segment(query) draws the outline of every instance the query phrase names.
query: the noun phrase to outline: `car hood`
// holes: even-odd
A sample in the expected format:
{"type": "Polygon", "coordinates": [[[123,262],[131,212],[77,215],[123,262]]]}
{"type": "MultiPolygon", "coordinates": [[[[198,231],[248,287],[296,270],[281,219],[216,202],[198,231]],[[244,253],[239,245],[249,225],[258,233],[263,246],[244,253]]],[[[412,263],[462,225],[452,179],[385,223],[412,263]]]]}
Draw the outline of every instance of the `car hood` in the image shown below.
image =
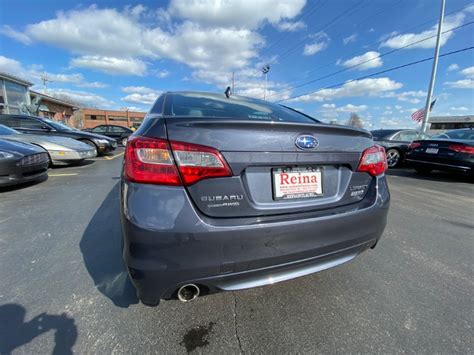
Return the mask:
{"type": "Polygon", "coordinates": [[[46,151],[40,147],[31,144],[3,139],[0,136],[0,150],[9,152],[10,153],[18,155],[27,155],[32,154],[43,153],[46,151]]]}
{"type": "Polygon", "coordinates": [[[0,137],[5,139],[12,140],[20,142],[36,144],[48,150],[64,150],[85,151],[94,149],[88,145],[79,141],[65,137],[51,136],[28,134],[15,134],[17,135],[0,136],[0,137]]]}
{"type": "Polygon", "coordinates": [[[66,133],[72,136],[76,136],[79,138],[99,139],[103,139],[108,141],[110,142],[114,142],[115,140],[103,135],[98,134],[85,131],[69,131],[67,132],[63,132],[66,133]]]}

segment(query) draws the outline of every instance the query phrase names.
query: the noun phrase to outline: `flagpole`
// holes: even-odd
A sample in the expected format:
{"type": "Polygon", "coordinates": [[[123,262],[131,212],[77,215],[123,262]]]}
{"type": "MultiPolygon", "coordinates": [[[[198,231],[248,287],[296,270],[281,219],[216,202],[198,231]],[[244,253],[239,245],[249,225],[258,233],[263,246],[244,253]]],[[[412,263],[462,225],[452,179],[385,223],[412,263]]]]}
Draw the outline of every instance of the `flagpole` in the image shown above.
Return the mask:
{"type": "Polygon", "coordinates": [[[432,97],[437,69],[439,55],[441,34],[444,16],[445,8],[445,0],[441,0],[441,10],[440,14],[438,27],[437,32],[437,36],[432,70],[430,83],[426,100],[424,116],[421,129],[422,132],[426,132],[428,124],[429,117],[431,105],[431,99],[432,97]]]}

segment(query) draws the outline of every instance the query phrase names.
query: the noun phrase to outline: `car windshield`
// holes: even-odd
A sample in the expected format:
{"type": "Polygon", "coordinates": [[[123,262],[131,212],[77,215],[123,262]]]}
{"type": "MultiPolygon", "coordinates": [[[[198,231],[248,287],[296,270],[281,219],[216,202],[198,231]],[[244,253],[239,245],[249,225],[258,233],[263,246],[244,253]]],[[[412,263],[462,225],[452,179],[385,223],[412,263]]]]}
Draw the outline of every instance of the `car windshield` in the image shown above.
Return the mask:
{"type": "Polygon", "coordinates": [[[455,139],[474,140],[474,132],[473,128],[468,130],[454,130],[445,132],[439,135],[438,134],[439,138],[446,138],[446,137],[455,139]]]}
{"type": "Polygon", "coordinates": [[[0,135],[9,135],[22,134],[18,131],[16,131],[16,130],[3,125],[0,125],[0,135]]]}
{"type": "Polygon", "coordinates": [[[165,114],[170,116],[189,117],[211,117],[244,119],[260,121],[297,122],[302,123],[314,123],[319,121],[297,111],[284,106],[260,100],[235,96],[228,98],[224,95],[201,93],[177,93],[169,95],[166,100],[165,114]]]}
{"type": "Polygon", "coordinates": [[[77,129],[67,126],[67,125],[60,122],[45,118],[42,118],[42,120],[50,125],[54,128],[59,131],[77,131],[77,129]]]}

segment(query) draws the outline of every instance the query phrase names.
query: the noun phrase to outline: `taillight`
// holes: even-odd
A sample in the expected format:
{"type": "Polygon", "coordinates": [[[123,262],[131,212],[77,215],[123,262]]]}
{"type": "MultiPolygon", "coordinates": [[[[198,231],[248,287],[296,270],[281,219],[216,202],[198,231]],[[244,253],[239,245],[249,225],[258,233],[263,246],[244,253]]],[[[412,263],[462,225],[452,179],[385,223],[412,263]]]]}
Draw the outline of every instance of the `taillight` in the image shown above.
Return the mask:
{"type": "Polygon", "coordinates": [[[417,142],[413,142],[409,145],[409,149],[413,149],[417,148],[421,146],[421,143],[417,142]]]}
{"type": "Polygon", "coordinates": [[[387,170],[388,164],[387,166],[386,154],[384,148],[378,145],[374,145],[363,152],[357,171],[362,172],[366,172],[373,176],[377,176],[383,174],[387,170]]]}
{"type": "Polygon", "coordinates": [[[179,142],[136,136],[128,141],[125,156],[125,176],[131,181],[145,183],[169,185],[190,185],[207,178],[232,176],[232,173],[220,152],[213,148],[187,143],[179,142]]]}
{"type": "Polygon", "coordinates": [[[127,179],[134,182],[169,185],[182,185],[177,168],[174,163],[169,145],[166,140],[149,138],[138,136],[128,139],[124,160],[124,172],[127,179]]]}
{"type": "Polygon", "coordinates": [[[459,144],[452,144],[447,147],[451,150],[452,150],[459,153],[463,153],[474,154],[474,147],[470,146],[463,145],[459,144]]]}
{"type": "Polygon", "coordinates": [[[171,141],[171,146],[180,174],[185,185],[190,185],[196,182],[207,178],[232,176],[232,173],[225,160],[219,151],[210,147],[187,143],[171,141]]]}

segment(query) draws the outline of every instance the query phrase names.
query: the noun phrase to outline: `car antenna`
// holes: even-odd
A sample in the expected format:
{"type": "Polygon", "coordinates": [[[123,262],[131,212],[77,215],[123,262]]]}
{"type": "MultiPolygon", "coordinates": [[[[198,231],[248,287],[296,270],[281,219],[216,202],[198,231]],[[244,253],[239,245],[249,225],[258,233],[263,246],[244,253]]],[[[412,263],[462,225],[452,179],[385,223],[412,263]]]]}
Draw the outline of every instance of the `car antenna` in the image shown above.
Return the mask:
{"type": "Polygon", "coordinates": [[[226,92],[224,92],[227,98],[230,98],[231,94],[231,90],[230,86],[228,86],[225,91],[226,92]]]}

